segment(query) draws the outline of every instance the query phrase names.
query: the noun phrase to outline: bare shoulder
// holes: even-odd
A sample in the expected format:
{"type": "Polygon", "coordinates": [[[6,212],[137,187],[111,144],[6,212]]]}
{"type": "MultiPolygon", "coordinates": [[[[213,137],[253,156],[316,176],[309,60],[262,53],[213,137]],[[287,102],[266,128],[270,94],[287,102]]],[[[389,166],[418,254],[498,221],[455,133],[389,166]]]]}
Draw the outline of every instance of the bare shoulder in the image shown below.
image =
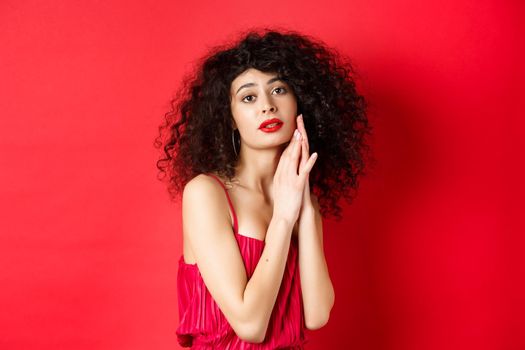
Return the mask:
{"type": "Polygon", "coordinates": [[[205,174],[199,174],[189,181],[186,185],[184,189],[184,195],[191,191],[191,195],[203,195],[201,194],[211,195],[218,194],[222,189],[215,179],[205,174]]]}
{"type": "Polygon", "coordinates": [[[203,174],[199,174],[189,181],[184,188],[182,201],[183,219],[184,236],[187,237],[191,230],[186,230],[187,226],[195,227],[196,223],[192,221],[206,218],[210,224],[209,226],[215,225],[218,228],[230,226],[229,221],[229,214],[228,207],[224,205],[224,190],[218,182],[210,176],[203,174]]]}

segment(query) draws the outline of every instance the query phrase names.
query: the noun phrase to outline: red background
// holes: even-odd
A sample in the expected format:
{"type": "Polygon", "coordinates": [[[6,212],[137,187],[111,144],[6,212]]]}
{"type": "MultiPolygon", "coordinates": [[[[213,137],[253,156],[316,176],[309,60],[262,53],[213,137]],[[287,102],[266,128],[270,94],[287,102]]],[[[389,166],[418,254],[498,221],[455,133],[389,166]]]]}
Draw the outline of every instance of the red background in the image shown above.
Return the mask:
{"type": "Polygon", "coordinates": [[[310,334],[309,349],[525,349],[524,257],[523,216],[524,174],[523,109],[524,7],[520,1],[299,1],[231,2],[119,1],[89,2],[4,0],[0,5],[0,287],[0,347],[8,349],[177,349],[175,331],[178,321],[176,286],[177,261],[181,253],[180,205],[169,202],[164,185],[156,180],[157,151],[152,146],[158,127],[183,74],[211,46],[233,37],[237,30],[260,25],[277,25],[311,34],[353,58],[360,76],[359,85],[370,104],[370,117],[375,127],[373,148],[378,164],[363,183],[353,205],[346,205],[342,222],[324,220],[327,259],[336,291],[336,302],[327,326],[310,334]]]}

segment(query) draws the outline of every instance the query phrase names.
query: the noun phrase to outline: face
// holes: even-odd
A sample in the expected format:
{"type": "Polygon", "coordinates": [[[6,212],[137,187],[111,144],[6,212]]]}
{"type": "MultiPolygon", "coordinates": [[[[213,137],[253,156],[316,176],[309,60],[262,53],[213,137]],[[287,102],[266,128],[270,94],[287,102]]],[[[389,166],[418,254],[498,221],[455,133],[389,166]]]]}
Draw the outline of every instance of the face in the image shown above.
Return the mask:
{"type": "Polygon", "coordinates": [[[253,148],[265,148],[280,145],[289,142],[296,127],[297,103],[296,98],[290,86],[285,82],[278,79],[276,73],[266,73],[250,68],[235,78],[232,83],[230,91],[232,112],[234,128],[238,128],[242,142],[253,148]],[[261,123],[276,117],[282,124],[272,128],[271,125],[265,128],[261,128],[261,123]]]}

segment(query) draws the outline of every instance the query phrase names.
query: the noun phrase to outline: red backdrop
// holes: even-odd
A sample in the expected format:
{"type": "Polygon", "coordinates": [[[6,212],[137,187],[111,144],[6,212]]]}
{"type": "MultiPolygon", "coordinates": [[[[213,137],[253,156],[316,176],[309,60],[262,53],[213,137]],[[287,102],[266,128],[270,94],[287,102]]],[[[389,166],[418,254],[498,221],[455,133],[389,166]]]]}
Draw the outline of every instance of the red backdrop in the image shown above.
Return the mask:
{"type": "Polygon", "coordinates": [[[0,202],[0,348],[9,349],[177,349],[175,331],[178,321],[176,286],[177,261],[181,253],[181,205],[170,203],[164,185],[156,180],[157,153],[152,144],[163,115],[184,74],[209,47],[232,37],[237,30],[260,25],[276,25],[309,33],[353,58],[360,76],[359,85],[370,104],[370,116],[375,127],[373,148],[378,164],[363,182],[356,200],[345,208],[344,221],[324,221],[326,252],[337,299],[328,325],[309,334],[309,349],[525,349],[524,254],[522,207],[524,170],[523,113],[524,5],[518,1],[332,1],[202,2],[144,1],[69,2],[16,0],[0,3],[0,202]]]}

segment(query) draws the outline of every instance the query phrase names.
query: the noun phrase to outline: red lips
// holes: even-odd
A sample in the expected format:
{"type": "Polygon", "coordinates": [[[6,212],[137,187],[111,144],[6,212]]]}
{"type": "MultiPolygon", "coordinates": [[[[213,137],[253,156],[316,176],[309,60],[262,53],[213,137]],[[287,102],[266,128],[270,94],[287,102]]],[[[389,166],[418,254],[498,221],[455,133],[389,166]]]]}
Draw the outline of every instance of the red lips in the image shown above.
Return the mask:
{"type": "Polygon", "coordinates": [[[277,126],[283,124],[283,123],[280,119],[276,118],[274,118],[266,120],[260,124],[259,129],[262,129],[268,127],[266,126],[272,124],[277,123],[277,126]]]}

